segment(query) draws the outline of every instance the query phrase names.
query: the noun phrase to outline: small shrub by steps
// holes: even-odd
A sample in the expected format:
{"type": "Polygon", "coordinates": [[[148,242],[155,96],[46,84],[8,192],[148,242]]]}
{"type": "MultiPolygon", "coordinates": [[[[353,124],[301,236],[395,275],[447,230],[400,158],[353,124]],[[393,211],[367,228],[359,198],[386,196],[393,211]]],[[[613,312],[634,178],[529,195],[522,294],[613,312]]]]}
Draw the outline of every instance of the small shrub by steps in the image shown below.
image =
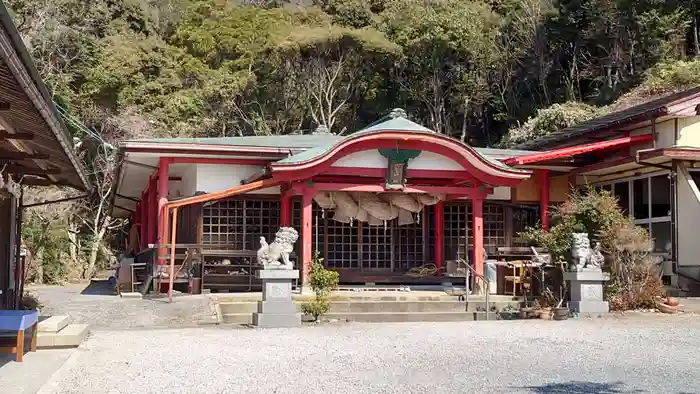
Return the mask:
{"type": "Polygon", "coordinates": [[[324,259],[320,256],[320,252],[315,251],[311,264],[310,281],[310,285],[315,295],[313,300],[306,302],[301,305],[301,309],[303,313],[312,316],[317,321],[319,317],[329,312],[330,308],[330,302],[329,297],[332,291],[337,288],[339,281],[339,274],[335,271],[326,269],[323,264],[324,259]]]}

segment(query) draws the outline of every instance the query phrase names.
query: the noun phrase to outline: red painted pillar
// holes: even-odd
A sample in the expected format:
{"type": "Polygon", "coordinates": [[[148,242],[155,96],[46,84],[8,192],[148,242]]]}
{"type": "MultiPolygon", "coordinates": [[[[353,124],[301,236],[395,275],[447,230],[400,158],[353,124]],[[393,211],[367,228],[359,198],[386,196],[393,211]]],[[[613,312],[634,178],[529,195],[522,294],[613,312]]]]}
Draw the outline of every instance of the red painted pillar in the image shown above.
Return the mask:
{"type": "Polygon", "coordinates": [[[484,276],[484,254],[483,231],[483,198],[479,198],[472,200],[473,224],[472,234],[473,236],[473,255],[474,262],[473,266],[478,275],[484,276]]]}
{"type": "Polygon", "coordinates": [[[549,170],[539,170],[538,174],[540,186],[540,210],[541,216],[540,220],[542,227],[545,231],[549,231],[549,211],[550,191],[550,187],[549,170]]]}
{"type": "Polygon", "coordinates": [[[312,223],[313,219],[312,208],[312,202],[313,196],[311,190],[305,190],[302,197],[301,218],[301,240],[302,244],[301,251],[302,270],[301,275],[301,282],[304,287],[309,284],[309,275],[311,266],[312,254],[312,223]]]}
{"type": "Polygon", "coordinates": [[[291,194],[287,191],[283,191],[281,196],[280,205],[280,227],[287,227],[291,225],[291,194]]]}
{"type": "Polygon", "coordinates": [[[434,225],[435,237],[434,254],[435,264],[439,274],[441,274],[444,263],[444,201],[440,201],[434,205],[434,225]]]}
{"type": "Polygon", "coordinates": [[[147,248],[148,240],[148,194],[148,185],[147,183],[146,188],[142,194],[141,199],[141,229],[140,234],[141,238],[141,244],[142,250],[147,248]]]}
{"type": "Polygon", "coordinates": [[[139,201],[136,205],[134,213],[132,215],[132,227],[136,227],[138,230],[137,234],[139,246],[139,250],[135,250],[134,252],[140,252],[141,249],[142,239],[140,236],[141,231],[141,205],[139,201]]]}
{"type": "MultiPolygon", "coordinates": [[[[163,220],[165,214],[164,207],[168,200],[169,161],[165,158],[161,157],[159,162],[158,177],[157,183],[158,189],[157,201],[154,202],[154,222],[157,223],[157,235],[154,233],[154,243],[160,244],[158,252],[159,256],[165,256],[165,244],[167,237],[168,228],[163,228],[163,220]]],[[[159,259],[157,264],[164,264],[164,262],[159,259]]],[[[176,242],[173,238],[172,243],[176,242]]],[[[155,192],[154,194],[154,200],[155,200],[155,192]]]]}
{"type": "Polygon", "coordinates": [[[158,214],[158,192],[157,188],[158,186],[156,177],[151,182],[149,195],[150,205],[149,203],[150,208],[149,221],[150,222],[149,229],[149,243],[153,244],[157,244],[158,234],[158,226],[157,222],[158,214]]]}

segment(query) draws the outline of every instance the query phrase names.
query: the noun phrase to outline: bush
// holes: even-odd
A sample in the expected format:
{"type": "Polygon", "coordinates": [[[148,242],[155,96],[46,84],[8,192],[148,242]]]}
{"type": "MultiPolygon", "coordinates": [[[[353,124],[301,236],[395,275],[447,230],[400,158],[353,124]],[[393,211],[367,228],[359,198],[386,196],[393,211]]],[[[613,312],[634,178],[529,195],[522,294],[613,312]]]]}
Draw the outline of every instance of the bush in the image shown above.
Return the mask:
{"type": "Polygon", "coordinates": [[[330,310],[330,302],[328,298],[332,291],[337,288],[339,281],[339,274],[335,271],[326,269],[323,264],[324,259],[320,256],[320,252],[316,251],[311,262],[310,285],[315,294],[314,300],[301,304],[302,313],[313,316],[316,321],[330,310]]]}
{"type": "Polygon", "coordinates": [[[22,298],[21,303],[21,310],[39,310],[44,306],[40,302],[36,296],[28,292],[25,292],[22,298]]]}
{"type": "Polygon", "coordinates": [[[306,302],[301,305],[301,310],[304,314],[308,315],[313,316],[315,321],[318,321],[319,317],[326,314],[330,309],[330,301],[326,298],[316,296],[313,300],[306,302]]]}
{"type": "Polygon", "coordinates": [[[598,242],[606,259],[602,269],[610,273],[611,279],[606,284],[605,292],[612,309],[619,310],[654,307],[655,297],[663,296],[663,286],[656,272],[650,253],[652,249],[652,241],[645,229],[637,226],[620,208],[615,198],[607,191],[590,189],[572,194],[567,202],[553,209],[552,225],[548,233],[539,228],[529,228],[520,236],[533,243],[549,249],[554,261],[571,261],[569,250],[571,234],[577,232],[587,232],[592,242],[598,242]]]}
{"type": "Polygon", "coordinates": [[[316,251],[313,256],[310,275],[310,286],[317,296],[320,295],[325,297],[329,296],[331,292],[337,288],[339,281],[339,274],[335,271],[326,269],[323,264],[324,259],[320,256],[320,252],[316,251]]]}
{"type": "Polygon", "coordinates": [[[578,102],[567,102],[560,104],[555,104],[547,108],[539,109],[535,116],[529,118],[524,124],[511,128],[499,143],[499,147],[507,148],[560,130],[603,115],[607,112],[607,108],[601,108],[578,102]]]}

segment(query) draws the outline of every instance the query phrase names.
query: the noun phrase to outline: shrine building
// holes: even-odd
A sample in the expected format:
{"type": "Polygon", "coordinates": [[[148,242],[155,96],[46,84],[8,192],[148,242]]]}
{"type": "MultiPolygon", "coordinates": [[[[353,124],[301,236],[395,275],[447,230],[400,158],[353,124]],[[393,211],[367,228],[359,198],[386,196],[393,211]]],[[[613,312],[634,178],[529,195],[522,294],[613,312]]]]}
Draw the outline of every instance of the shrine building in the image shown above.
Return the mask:
{"type": "Polygon", "coordinates": [[[484,275],[484,259],[495,257],[510,249],[528,246],[517,234],[529,226],[549,226],[551,206],[565,201],[572,187],[595,186],[610,190],[638,225],[647,227],[655,241],[654,252],[673,262],[665,274],[670,278],[683,273],[700,276],[700,265],[691,259],[700,245],[680,230],[700,219],[700,192],[695,184],[696,162],[700,157],[700,87],[665,97],[562,130],[511,149],[476,148],[412,122],[400,108],[370,126],[346,136],[331,135],[322,127],[312,134],[207,138],[170,138],[126,141],[120,144],[120,163],[112,206],[113,216],[129,219],[131,231],[124,249],[139,262],[153,265],[161,276],[176,272],[169,289],[194,277],[202,278],[200,287],[214,291],[259,291],[259,283],[254,279],[255,257],[262,236],[270,243],[281,226],[293,226],[299,233],[294,259],[301,271],[300,284],[307,284],[314,251],[319,251],[326,267],[339,271],[341,284],[360,285],[442,284],[449,263],[459,259],[468,260],[477,274],[484,275]],[[192,247],[202,252],[202,272],[182,268],[192,247]],[[406,275],[419,267],[433,267],[420,277],[406,275]]]}

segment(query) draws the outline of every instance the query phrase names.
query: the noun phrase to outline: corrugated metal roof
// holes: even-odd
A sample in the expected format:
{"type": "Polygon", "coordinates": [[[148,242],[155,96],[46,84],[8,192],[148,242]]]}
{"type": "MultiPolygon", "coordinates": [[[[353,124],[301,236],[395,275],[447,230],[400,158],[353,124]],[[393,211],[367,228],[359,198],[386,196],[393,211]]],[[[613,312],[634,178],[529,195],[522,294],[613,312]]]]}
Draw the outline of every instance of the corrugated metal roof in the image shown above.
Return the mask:
{"type": "Polygon", "coordinates": [[[373,124],[359,131],[359,133],[367,133],[377,131],[391,131],[414,132],[426,132],[433,133],[435,132],[421,125],[401,116],[398,116],[381,122],[373,124]]]}
{"type": "Polygon", "coordinates": [[[124,141],[124,143],[135,142],[182,144],[202,144],[211,145],[234,146],[259,147],[270,148],[296,148],[307,149],[330,143],[337,142],[344,137],[328,134],[306,134],[304,135],[292,135],[258,136],[227,137],[209,138],[161,138],[124,141]]]}
{"type": "Polygon", "coordinates": [[[58,184],[67,185],[87,191],[91,186],[80,161],[73,150],[73,140],[57,109],[49,92],[39,74],[4,3],[0,0],[0,27],[3,32],[3,46],[6,42],[12,47],[3,51],[3,67],[6,89],[1,93],[11,98],[12,106],[10,112],[5,115],[17,128],[36,132],[34,140],[25,141],[26,145],[36,153],[45,153],[51,156],[45,163],[61,170],[60,174],[54,176],[58,184]]]}
{"type": "MultiPolygon", "coordinates": [[[[409,133],[434,133],[433,131],[404,117],[405,113],[399,110],[394,110],[391,115],[381,119],[373,124],[353,134],[346,136],[341,136],[321,133],[300,135],[261,136],[223,137],[215,138],[161,138],[125,141],[124,145],[130,142],[143,142],[151,144],[187,144],[218,145],[230,147],[267,148],[285,148],[302,151],[276,162],[283,165],[303,162],[322,155],[342,140],[384,131],[395,131],[409,133]]],[[[503,164],[497,161],[533,153],[531,151],[519,150],[484,148],[474,148],[481,156],[497,165],[503,166],[503,164]]],[[[460,140],[454,140],[462,144],[460,140]]]]}
{"type": "Polygon", "coordinates": [[[700,96],[700,87],[687,90],[673,94],[642,104],[627,109],[622,111],[614,112],[604,116],[575,125],[536,139],[516,145],[516,149],[542,149],[547,148],[547,145],[561,142],[571,138],[578,137],[583,135],[617,126],[627,125],[667,114],[667,107],[674,104],[693,98],[700,96]]]}

